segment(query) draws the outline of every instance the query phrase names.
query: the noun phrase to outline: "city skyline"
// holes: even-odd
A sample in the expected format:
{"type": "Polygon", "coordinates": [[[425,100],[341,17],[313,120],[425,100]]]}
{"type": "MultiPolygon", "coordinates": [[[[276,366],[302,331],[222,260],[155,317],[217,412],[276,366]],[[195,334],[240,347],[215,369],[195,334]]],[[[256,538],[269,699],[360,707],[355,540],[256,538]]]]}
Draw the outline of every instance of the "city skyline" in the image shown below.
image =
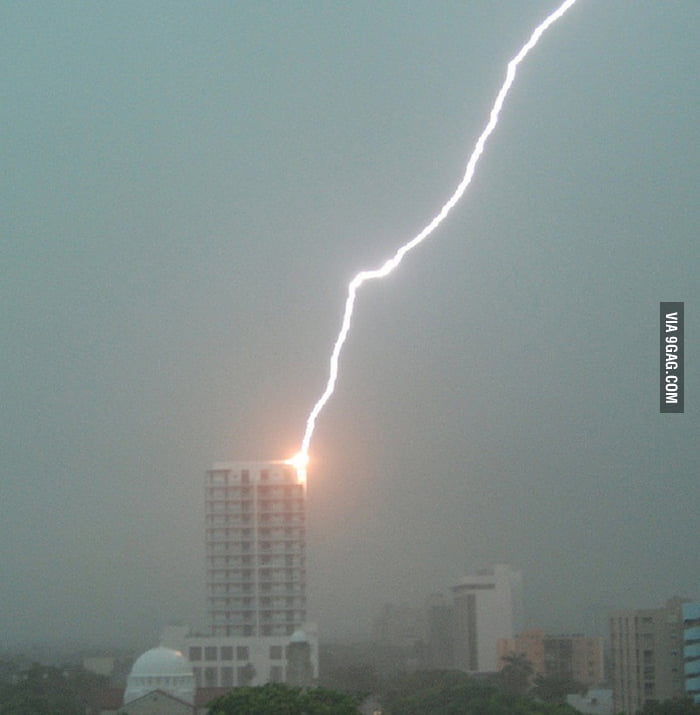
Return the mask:
{"type": "MultiPolygon", "coordinates": [[[[211,5],[204,9],[166,3],[103,5],[17,4],[3,8],[4,121],[0,299],[3,303],[1,573],[0,623],[8,643],[154,641],[167,621],[206,623],[201,466],[236,457],[289,456],[297,452],[305,417],[322,384],[348,278],[422,227],[457,181],[512,55],[556,2],[504,5],[414,3],[409,13],[400,3],[303,6],[211,5]]],[[[367,631],[379,605],[401,594],[407,604],[487,563],[510,563],[524,574],[525,622],[556,632],[587,629],[588,621],[615,609],[652,608],[675,593],[698,600],[700,547],[692,538],[699,510],[697,323],[700,214],[695,196],[700,163],[696,126],[699,6],[687,0],[668,6],[582,0],[546,35],[524,65],[468,195],[436,235],[388,279],[362,294],[335,396],[317,426],[308,473],[307,605],[325,638],[367,631]],[[686,301],[686,414],[660,415],[658,409],[658,314],[660,301],[686,301]]]]}

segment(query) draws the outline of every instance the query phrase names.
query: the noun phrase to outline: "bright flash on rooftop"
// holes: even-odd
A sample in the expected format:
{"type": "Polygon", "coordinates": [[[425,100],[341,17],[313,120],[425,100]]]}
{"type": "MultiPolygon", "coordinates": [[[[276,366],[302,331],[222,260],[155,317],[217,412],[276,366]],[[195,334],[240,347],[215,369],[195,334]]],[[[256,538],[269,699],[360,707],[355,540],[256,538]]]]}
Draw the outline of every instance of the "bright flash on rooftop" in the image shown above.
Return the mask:
{"type": "Polygon", "coordinates": [[[289,459],[285,460],[285,464],[292,466],[296,469],[299,481],[305,481],[306,477],[306,471],[309,461],[308,453],[300,452],[289,459]]]}

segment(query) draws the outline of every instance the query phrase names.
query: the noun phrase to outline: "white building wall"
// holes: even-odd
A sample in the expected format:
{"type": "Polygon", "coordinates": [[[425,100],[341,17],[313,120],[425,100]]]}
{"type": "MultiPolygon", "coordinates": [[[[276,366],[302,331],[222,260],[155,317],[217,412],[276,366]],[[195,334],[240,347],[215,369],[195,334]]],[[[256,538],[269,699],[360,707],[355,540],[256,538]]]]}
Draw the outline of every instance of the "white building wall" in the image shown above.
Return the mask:
{"type": "Polygon", "coordinates": [[[508,565],[496,565],[492,568],[483,570],[474,575],[466,576],[452,588],[455,613],[455,664],[457,668],[470,672],[494,672],[498,670],[498,639],[503,638],[512,638],[519,627],[519,615],[522,609],[522,578],[520,572],[512,570],[508,565]]]}
{"type": "Polygon", "coordinates": [[[305,486],[292,466],[280,461],[261,462],[229,462],[217,464],[206,473],[205,498],[207,578],[207,601],[211,634],[224,637],[258,637],[289,636],[306,621],[305,515],[306,511],[305,486]]]}
{"type": "MultiPolygon", "coordinates": [[[[192,667],[197,687],[237,687],[243,685],[260,685],[270,682],[284,682],[287,677],[286,649],[290,642],[290,637],[231,637],[191,635],[183,637],[179,645],[192,667]],[[250,665],[255,670],[252,679],[247,678],[250,665]]],[[[303,630],[310,645],[314,680],[318,678],[318,634],[315,624],[306,623],[303,630]]]]}
{"type": "MultiPolygon", "coordinates": [[[[238,461],[215,463],[205,476],[205,529],[207,601],[210,629],[207,635],[179,635],[179,645],[191,664],[198,687],[231,687],[286,681],[286,649],[294,632],[303,630],[311,647],[311,659],[314,678],[318,677],[318,628],[306,621],[306,499],[304,479],[293,466],[279,460],[264,461],[238,461]]],[[[177,631],[168,634],[178,642],[177,631]]]]}

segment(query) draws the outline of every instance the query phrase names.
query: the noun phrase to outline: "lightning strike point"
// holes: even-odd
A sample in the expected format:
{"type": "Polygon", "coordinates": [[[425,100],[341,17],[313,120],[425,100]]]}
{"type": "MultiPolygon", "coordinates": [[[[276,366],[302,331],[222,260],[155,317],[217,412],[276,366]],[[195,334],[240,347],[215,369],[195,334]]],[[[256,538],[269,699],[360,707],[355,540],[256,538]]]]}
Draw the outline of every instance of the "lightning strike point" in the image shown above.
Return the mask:
{"type": "Polygon", "coordinates": [[[284,463],[293,467],[296,469],[298,481],[303,484],[306,480],[306,472],[309,461],[309,456],[307,452],[300,451],[300,452],[285,461],[284,463]]]}

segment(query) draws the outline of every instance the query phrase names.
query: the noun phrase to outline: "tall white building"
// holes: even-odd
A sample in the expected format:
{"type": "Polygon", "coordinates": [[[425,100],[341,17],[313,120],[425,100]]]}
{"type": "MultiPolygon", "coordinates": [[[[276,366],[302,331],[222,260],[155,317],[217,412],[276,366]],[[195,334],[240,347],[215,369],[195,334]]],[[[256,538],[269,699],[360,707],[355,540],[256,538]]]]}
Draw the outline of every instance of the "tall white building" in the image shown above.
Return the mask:
{"type": "Polygon", "coordinates": [[[207,583],[207,597],[211,634],[217,636],[290,636],[306,621],[306,571],[305,556],[306,530],[305,485],[299,479],[295,468],[282,462],[233,462],[216,464],[206,474],[205,497],[207,583]]]}
{"type": "Polygon", "coordinates": [[[663,608],[624,610],[613,612],[609,617],[612,666],[614,712],[634,713],[643,708],[647,702],[657,702],[684,695],[683,616],[683,599],[674,596],[663,608]]]}
{"type": "Polygon", "coordinates": [[[498,670],[498,641],[502,638],[512,638],[518,629],[522,605],[522,577],[520,572],[513,570],[507,565],[496,565],[491,568],[480,570],[476,574],[466,576],[456,585],[452,587],[454,616],[453,654],[455,667],[466,672],[494,672],[498,670]]]}
{"type": "Polygon", "coordinates": [[[314,677],[318,671],[318,640],[314,625],[306,623],[306,509],[305,484],[294,467],[281,461],[216,463],[206,474],[205,489],[207,611],[209,616],[210,632],[204,636],[188,636],[183,645],[199,687],[223,687],[285,681],[287,677],[287,651],[292,635],[309,643],[314,677]]]}

